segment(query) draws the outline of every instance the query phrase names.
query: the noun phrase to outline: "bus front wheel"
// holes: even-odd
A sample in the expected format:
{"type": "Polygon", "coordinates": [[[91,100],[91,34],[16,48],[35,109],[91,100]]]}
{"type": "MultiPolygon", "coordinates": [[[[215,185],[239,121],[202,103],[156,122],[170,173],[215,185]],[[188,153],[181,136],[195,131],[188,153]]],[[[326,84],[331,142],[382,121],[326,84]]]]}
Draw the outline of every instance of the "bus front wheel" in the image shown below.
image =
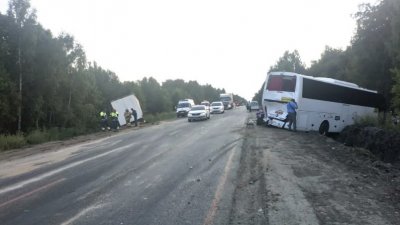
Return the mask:
{"type": "Polygon", "coordinates": [[[322,135],[326,136],[328,134],[329,128],[329,122],[325,120],[325,121],[322,122],[319,128],[319,133],[322,135]]]}

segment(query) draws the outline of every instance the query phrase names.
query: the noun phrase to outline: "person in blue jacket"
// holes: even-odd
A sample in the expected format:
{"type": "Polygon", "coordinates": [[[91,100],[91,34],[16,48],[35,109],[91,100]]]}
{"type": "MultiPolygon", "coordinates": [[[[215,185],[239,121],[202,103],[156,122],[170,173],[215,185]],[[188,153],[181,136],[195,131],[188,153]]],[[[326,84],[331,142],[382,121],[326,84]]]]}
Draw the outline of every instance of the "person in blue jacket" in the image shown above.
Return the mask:
{"type": "Polygon", "coordinates": [[[297,104],[294,99],[291,99],[291,101],[287,103],[287,107],[288,119],[289,124],[288,125],[290,131],[293,124],[293,130],[296,131],[296,109],[298,108],[297,104]]]}

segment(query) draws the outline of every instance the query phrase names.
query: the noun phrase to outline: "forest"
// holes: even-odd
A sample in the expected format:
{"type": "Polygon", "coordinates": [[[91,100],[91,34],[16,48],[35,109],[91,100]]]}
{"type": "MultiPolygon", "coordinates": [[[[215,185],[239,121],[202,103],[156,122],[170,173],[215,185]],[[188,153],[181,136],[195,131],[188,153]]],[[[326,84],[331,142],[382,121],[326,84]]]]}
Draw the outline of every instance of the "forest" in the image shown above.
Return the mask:
{"type": "MultiPolygon", "coordinates": [[[[132,94],[136,95],[141,103],[145,116],[153,118],[162,115],[173,115],[173,109],[179,99],[192,98],[197,102],[205,99],[210,101],[218,99],[219,94],[226,91],[207,84],[203,86],[196,81],[170,80],[160,83],[152,77],[139,78],[135,81],[121,82],[115,73],[87,60],[83,46],[76,42],[73,36],[65,33],[55,36],[37,21],[36,12],[31,6],[29,0],[10,0],[7,12],[0,16],[0,149],[18,147],[10,145],[12,138],[17,138],[15,142],[34,143],[65,138],[98,130],[99,112],[103,110],[110,110],[110,101],[132,94]],[[5,141],[9,144],[1,146],[5,141]]],[[[388,111],[395,113],[400,112],[400,0],[383,0],[375,4],[363,4],[354,15],[357,25],[352,41],[346,49],[336,49],[327,46],[320,58],[307,67],[302,61],[298,51],[286,51],[276,64],[270,67],[270,71],[289,71],[314,76],[330,77],[355,83],[365,88],[376,90],[385,96],[388,111]]],[[[253,98],[258,101],[261,99],[262,87],[253,98]]],[[[246,101],[236,94],[235,99],[239,101],[246,101]]]]}
{"type": "MultiPolygon", "coordinates": [[[[269,71],[285,71],[292,72],[319,77],[328,77],[355,83],[364,88],[375,90],[382,94],[385,98],[386,109],[388,113],[397,114],[400,112],[400,1],[396,0],[383,0],[375,5],[367,4],[360,5],[359,10],[353,16],[357,23],[356,30],[349,46],[345,49],[337,49],[327,46],[319,59],[312,62],[310,66],[306,67],[302,61],[299,52],[295,50],[292,52],[286,51],[282,57],[274,65],[270,67],[269,71]]],[[[260,101],[262,93],[262,87],[255,95],[253,99],[260,101]]]]}
{"type": "MultiPolygon", "coordinates": [[[[98,129],[99,119],[99,112],[103,110],[111,111],[110,101],[132,94],[136,95],[140,102],[146,118],[154,118],[158,115],[167,113],[171,115],[179,99],[186,98],[192,98],[196,102],[219,99],[219,93],[225,93],[224,89],[215,88],[208,84],[202,86],[196,81],[168,80],[160,84],[157,80],[151,77],[140,78],[136,81],[121,82],[115,73],[102,67],[95,62],[88,62],[86,58],[84,48],[74,40],[74,36],[64,33],[56,37],[37,21],[35,10],[31,8],[29,0],[10,0],[8,9],[6,14],[0,14],[0,135],[7,136],[35,133],[46,131],[52,133],[60,132],[67,136],[77,135],[98,129]]],[[[244,100],[239,96],[234,96],[238,100],[244,100]]]]}

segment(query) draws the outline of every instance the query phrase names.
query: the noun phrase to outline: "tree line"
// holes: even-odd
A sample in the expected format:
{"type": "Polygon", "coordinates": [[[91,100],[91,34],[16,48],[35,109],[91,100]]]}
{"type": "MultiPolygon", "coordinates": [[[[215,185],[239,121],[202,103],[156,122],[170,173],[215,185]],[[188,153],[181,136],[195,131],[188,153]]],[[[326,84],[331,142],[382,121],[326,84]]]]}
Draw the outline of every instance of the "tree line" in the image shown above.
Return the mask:
{"type": "Polygon", "coordinates": [[[37,21],[35,10],[31,8],[29,0],[10,0],[8,9],[5,14],[0,13],[0,134],[12,134],[56,127],[65,128],[93,129],[97,127],[99,119],[98,115],[101,110],[110,110],[111,101],[134,93],[139,100],[145,114],[153,114],[172,111],[180,98],[192,98],[197,102],[204,100],[216,100],[225,90],[212,87],[211,85],[200,85],[197,81],[168,80],[160,84],[157,80],[151,77],[135,81],[121,82],[115,73],[100,66],[95,62],[88,62],[83,47],[75,41],[74,36],[64,33],[56,37],[37,21]]]}
{"type": "MultiPolygon", "coordinates": [[[[277,61],[275,65],[271,66],[270,71],[285,71],[292,72],[319,77],[328,77],[355,83],[365,88],[376,90],[385,97],[385,104],[388,110],[396,113],[400,113],[400,1],[396,0],[382,0],[375,4],[363,4],[359,6],[359,11],[354,14],[357,24],[355,35],[352,38],[351,44],[345,50],[332,48],[327,46],[319,59],[312,62],[311,66],[307,68],[301,60],[300,54],[296,50],[292,52],[286,51],[282,57],[277,61]]],[[[254,96],[254,100],[261,100],[263,86],[254,96]]]]}

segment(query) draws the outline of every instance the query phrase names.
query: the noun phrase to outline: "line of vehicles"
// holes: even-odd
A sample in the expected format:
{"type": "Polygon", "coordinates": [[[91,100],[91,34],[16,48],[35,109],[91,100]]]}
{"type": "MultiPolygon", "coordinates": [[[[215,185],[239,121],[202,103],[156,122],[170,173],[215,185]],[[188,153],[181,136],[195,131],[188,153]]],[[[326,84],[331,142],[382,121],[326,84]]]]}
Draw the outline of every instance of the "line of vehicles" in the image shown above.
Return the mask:
{"type": "Polygon", "coordinates": [[[210,114],[219,113],[223,113],[227,110],[232,109],[235,107],[233,99],[233,93],[224,93],[220,95],[220,101],[215,101],[211,103],[205,100],[198,105],[195,104],[193,99],[184,99],[179,101],[176,109],[176,113],[177,117],[187,117],[189,122],[197,120],[205,120],[210,119],[210,114]]]}
{"type": "Polygon", "coordinates": [[[332,132],[341,132],[347,126],[353,124],[357,118],[367,116],[377,117],[378,111],[385,110],[385,100],[383,96],[375,91],[362,88],[353,83],[343,81],[324,77],[314,77],[288,72],[272,72],[267,74],[263,89],[262,104],[263,120],[266,124],[278,127],[287,126],[286,120],[287,116],[286,104],[292,99],[296,101],[298,106],[297,115],[297,130],[304,131],[317,131],[321,134],[326,134],[332,132]]]}

